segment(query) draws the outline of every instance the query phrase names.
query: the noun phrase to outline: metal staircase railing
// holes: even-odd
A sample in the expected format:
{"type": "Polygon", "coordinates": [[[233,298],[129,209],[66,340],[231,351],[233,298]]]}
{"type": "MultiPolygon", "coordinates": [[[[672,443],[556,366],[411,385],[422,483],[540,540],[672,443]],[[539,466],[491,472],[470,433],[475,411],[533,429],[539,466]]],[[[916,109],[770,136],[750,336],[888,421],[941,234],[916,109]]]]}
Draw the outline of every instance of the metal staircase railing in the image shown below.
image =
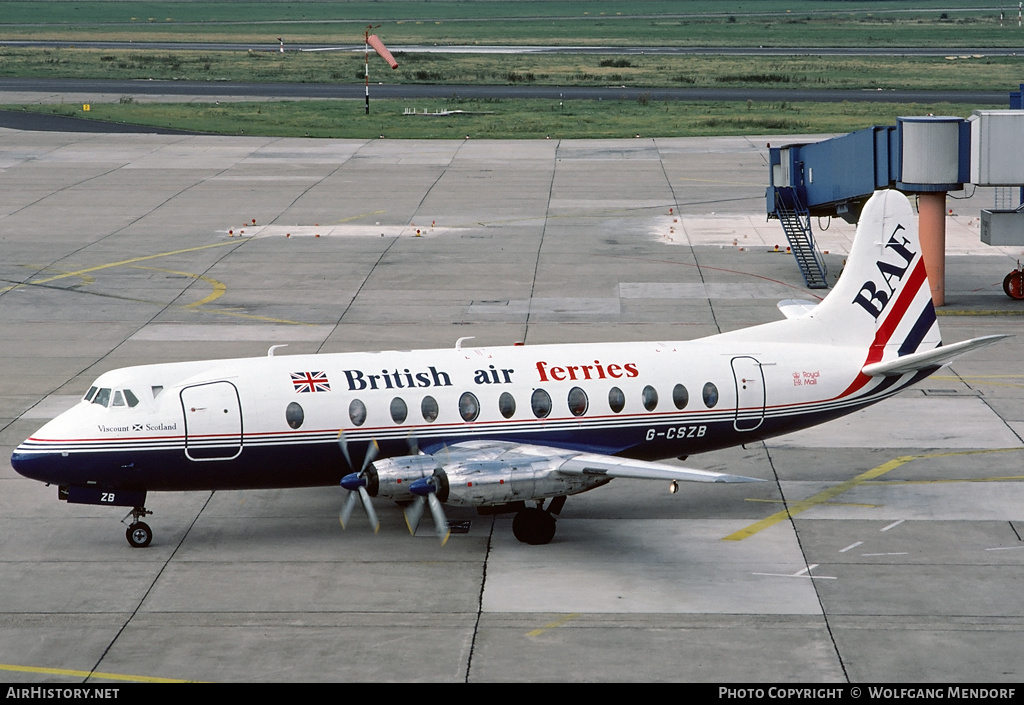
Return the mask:
{"type": "Polygon", "coordinates": [[[1024,198],[1021,197],[1021,189],[1014,187],[994,187],[994,210],[1008,211],[1009,210],[1021,210],[1021,206],[1024,205],[1024,198]]]}
{"type": "Polygon", "coordinates": [[[809,211],[801,203],[794,189],[787,187],[775,187],[775,208],[774,215],[782,225],[791,249],[808,288],[815,289],[829,288],[826,278],[827,269],[823,258],[814,241],[811,229],[809,211]]]}

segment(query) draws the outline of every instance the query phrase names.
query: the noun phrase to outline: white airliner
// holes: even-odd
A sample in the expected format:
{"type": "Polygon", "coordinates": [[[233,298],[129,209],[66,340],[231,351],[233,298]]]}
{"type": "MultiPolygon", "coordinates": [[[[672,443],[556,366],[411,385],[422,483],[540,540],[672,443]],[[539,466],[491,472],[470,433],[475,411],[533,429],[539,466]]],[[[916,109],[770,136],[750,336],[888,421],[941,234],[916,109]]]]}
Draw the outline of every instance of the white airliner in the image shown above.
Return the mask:
{"type": "Polygon", "coordinates": [[[68,502],[131,507],[127,538],[133,547],[148,546],[153,532],[143,521],[147,492],[343,485],[350,492],[340,513],[343,526],[361,503],[375,531],[378,524],[371,497],[403,503],[412,533],[427,506],[442,542],[449,536],[443,505],[476,506],[482,513],[517,512],[512,529],[520,542],[549,543],[566,497],[624,478],[676,481],[741,482],[752,479],[655,462],[750,442],[819,424],[871,405],[926,377],[958,355],[1005,337],[997,334],[942,347],[911,206],[902,193],[876,192],[863,210],[852,250],[840,280],[822,303],[782,302],[785,320],[691,341],[525,346],[283,356],[255,358],[147,365],[114,370],[100,376],[77,405],[50,422],[16,448],[11,463],[21,475],[59,486],[59,496],[68,502]]]}

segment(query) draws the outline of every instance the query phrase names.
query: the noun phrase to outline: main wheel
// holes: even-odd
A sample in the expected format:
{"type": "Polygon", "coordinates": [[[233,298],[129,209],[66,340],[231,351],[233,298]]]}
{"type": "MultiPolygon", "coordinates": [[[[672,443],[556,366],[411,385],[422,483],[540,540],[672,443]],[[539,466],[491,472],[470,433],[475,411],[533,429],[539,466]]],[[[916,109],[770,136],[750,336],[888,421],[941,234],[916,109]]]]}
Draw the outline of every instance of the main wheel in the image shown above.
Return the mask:
{"type": "Polygon", "coordinates": [[[130,545],[134,548],[143,548],[149,546],[152,540],[152,530],[145,522],[135,522],[128,527],[126,531],[126,537],[130,545]]]}
{"type": "Polygon", "coordinates": [[[521,542],[533,545],[543,545],[549,543],[555,534],[556,520],[549,512],[536,508],[527,508],[517,513],[513,520],[513,534],[521,542]]]}
{"type": "Polygon", "coordinates": [[[1024,272],[1019,270],[1015,270],[1006,275],[1003,282],[1003,288],[1007,296],[1016,300],[1024,300],[1024,272]]]}

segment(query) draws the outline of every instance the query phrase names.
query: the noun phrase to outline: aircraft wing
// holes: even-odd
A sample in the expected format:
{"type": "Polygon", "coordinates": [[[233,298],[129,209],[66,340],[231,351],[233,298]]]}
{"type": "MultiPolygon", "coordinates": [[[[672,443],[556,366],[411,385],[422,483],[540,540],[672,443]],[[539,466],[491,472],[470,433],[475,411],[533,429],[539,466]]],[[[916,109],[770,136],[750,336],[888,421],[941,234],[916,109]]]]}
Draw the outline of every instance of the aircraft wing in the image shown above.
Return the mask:
{"type": "Polygon", "coordinates": [[[862,369],[863,374],[870,376],[896,376],[932,367],[940,367],[950,362],[961,355],[973,350],[996,342],[1008,336],[1004,334],[986,336],[940,347],[930,350],[906,355],[892,360],[869,364],[862,369]]]}
{"type": "MultiPolygon", "coordinates": [[[[488,461],[511,465],[531,461],[542,461],[552,470],[560,474],[595,477],[704,482],[732,483],[747,482],[759,482],[764,480],[742,476],[594,453],[581,452],[531,444],[524,444],[505,441],[473,441],[452,445],[453,456],[463,462],[488,461]]],[[[446,455],[442,452],[433,454],[443,462],[446,455]]]]}
{"type": "Polygon", "coordinates": [[[579,453],[567,459],[558,467],[558,471],[563,474],[601,476],[612,478],[621,478],[726,483],[759,482],[763,480],[743,476],[682,467],[660,463],[636,460],[590,453],[579,453]]]}

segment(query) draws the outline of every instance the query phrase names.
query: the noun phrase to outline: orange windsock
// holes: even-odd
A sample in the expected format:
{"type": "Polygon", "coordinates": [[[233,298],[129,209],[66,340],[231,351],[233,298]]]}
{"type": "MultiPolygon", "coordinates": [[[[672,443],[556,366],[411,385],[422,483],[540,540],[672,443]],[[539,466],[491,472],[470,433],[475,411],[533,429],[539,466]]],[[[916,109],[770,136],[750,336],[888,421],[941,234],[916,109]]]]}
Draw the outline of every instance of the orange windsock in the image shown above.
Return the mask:
{"type": "Polygon", "coordinates": [[[389,50],[384,45],[377,35],[368,35],[367,40],[368,44],[373,47],[376,52],[389,64],[392,69],[396,69],[398,64],[389,50]]]}

